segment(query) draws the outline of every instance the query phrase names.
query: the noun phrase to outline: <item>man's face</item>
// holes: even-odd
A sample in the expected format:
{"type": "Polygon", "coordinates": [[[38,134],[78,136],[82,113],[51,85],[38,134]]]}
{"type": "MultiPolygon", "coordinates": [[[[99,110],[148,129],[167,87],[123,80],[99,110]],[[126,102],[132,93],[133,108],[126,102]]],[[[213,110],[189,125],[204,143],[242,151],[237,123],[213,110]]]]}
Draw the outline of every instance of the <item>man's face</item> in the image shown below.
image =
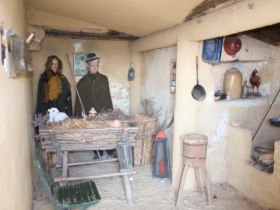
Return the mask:
{"type": "Polygon", "coordinates": [[[92,74],[96,74],[98,72],[99,66],[99,60],[92,60],[94,61],[89,61],[88,64],[89,72],[92,74]]]}

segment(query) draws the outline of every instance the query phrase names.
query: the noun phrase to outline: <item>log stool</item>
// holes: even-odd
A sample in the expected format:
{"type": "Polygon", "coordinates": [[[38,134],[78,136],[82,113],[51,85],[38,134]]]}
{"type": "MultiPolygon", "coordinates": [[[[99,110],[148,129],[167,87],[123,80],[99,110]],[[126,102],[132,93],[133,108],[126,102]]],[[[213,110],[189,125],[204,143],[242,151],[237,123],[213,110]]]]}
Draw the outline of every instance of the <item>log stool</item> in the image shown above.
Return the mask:
{"type": "Polygon", "coordinates": [[[208,204],[211,204],[211,196],[212,198],[209,179],[208,174],[206,167],[206,153],[208,140],[207,136],[202,135],[198,134],[186,134],[188,135],[184,135],[180,138],[183,140],[183,148],[184,166],[181,178],[178,194],[176,205],[177,206],[181,205],[182,200],[183,188],[184,188],[186,176],[189,168],[190,167],[194,168],[196,182],[199,193],[201,193],[200,179],[199,174],[199,168],[202,168],[206,185],[207,191],[207,196],[208,204]]]}

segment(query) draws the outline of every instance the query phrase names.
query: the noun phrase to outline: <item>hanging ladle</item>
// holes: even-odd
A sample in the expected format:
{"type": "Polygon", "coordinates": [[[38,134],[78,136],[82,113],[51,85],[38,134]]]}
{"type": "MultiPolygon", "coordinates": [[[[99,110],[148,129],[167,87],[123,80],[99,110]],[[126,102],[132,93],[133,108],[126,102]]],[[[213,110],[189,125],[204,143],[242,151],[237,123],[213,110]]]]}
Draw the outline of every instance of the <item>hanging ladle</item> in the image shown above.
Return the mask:
{"type": "Polygon", "coordinates": [[[206,96],[206,93],[204,88],[200,85],[199,86],[198,71],[198,56],[196,56],[196,71],[197,79],[197,83],[194,87],[192,91],[192,97],[197,100],[200,101],[204,100],[206,96]]]}

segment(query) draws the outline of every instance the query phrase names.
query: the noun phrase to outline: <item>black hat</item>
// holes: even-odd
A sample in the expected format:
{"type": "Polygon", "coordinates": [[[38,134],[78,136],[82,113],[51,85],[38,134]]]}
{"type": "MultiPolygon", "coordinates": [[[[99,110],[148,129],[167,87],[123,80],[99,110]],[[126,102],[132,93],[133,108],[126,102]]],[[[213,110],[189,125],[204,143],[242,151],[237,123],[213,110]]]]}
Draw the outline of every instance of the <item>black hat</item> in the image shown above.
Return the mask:
{"type": "Polygon", "coordinates": [[[87,62],[100,59],[101,58],[97,57],[95,53],[90,53],[86,55],[88,56],[87,57],[86,62],[87,62]]]}

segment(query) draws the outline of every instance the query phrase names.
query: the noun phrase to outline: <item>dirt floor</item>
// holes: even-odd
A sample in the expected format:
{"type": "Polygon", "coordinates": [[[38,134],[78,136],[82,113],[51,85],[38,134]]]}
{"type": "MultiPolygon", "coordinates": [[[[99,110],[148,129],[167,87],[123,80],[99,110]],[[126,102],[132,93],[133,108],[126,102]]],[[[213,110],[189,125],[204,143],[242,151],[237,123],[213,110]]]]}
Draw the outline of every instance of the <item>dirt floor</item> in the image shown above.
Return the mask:
{"type": "MultiPolygon", "coordinates": [[[[211,185],[214,197],[212,206],[207,205],[205,192],[201,195],[194,191],[190,192],[185,191],[183,205],[179,208],[175,208],[175,192],[171,185],[170,180],[167,180],[152,178],[151,167],[146,165],[145,167],[137,168],[132,184],[133,189],[134,205],[128,205],[125,196],[123,179],[120,177],[108,178],[100,179],[95,181],[99,192],[101,196],[101,202],[87,209],[92,210],[120,210],[155,210],[159,209],[164,210],[170,210],[174,209],[181,210],[200,210],[204,209],[223,210],[234,210],[238,209],[243,210],[259,210],[263,209],[255,203],[247,198],[231,186],[225,183],[211,185]]],[[[113,163],[99,164],[75,167],[71,168],[69,172],[71,176],[95,175],[114,171],[118,172],[118,163],[113,163]]],[[[38,180],[34,191],[33,210],[51,210],[53,209],[46,195],[40,182],[38,180]]],[[[71,162],[92,159],[92,152],[84,154],[71,154],[70,157],[71,162]]],[[[61,172],[60,170],[53,170],[52,172],[54,176],[60,176],[61,172]]]]}

